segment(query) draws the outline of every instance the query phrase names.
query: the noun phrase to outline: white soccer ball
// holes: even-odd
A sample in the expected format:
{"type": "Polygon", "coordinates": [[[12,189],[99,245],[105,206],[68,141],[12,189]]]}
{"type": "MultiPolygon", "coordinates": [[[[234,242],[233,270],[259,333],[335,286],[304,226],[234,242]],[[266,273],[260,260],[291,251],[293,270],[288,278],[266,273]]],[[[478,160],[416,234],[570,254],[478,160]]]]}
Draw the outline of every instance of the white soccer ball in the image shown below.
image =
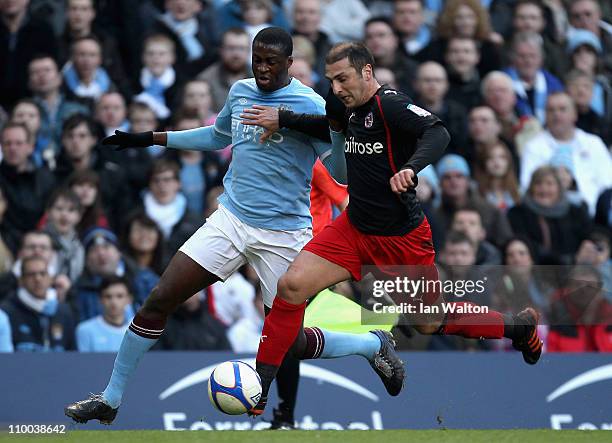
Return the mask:
{"type": "Polygon", "coordinates": [[[243,414],[256,405],[261,396],[262,390],[260,378],[256,371],[249,365],[241,361],[227,361],[217,366],[210,376],[208,383],[208,393],[211,403],[220,411],[230,415],[236,415],[243,414]]]}

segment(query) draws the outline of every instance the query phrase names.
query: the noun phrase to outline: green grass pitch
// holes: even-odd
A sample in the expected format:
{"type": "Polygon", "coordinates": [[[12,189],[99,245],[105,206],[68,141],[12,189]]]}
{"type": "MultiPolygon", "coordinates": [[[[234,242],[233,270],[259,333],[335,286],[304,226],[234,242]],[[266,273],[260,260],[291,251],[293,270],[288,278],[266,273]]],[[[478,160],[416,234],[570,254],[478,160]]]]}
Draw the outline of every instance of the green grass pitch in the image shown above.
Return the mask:
{"type": "Polygon", "coordinates": [[[0,442],[37,442],[138,443],[161,443],[222,442],[226,443],[263,441],[267,443],[328,443],[344,442],[357,443],[370,443],[381,441],[386,443],[441,442],[498,443],[511,442],[527,443],[532,442],[587,442],[591,443],[612,441],[612,431],[588,431],[520,430],[424,430],[350,431],[269,431],[262,431],[68,431],[63,435],[20,435],[0,433],[0,442]]]}

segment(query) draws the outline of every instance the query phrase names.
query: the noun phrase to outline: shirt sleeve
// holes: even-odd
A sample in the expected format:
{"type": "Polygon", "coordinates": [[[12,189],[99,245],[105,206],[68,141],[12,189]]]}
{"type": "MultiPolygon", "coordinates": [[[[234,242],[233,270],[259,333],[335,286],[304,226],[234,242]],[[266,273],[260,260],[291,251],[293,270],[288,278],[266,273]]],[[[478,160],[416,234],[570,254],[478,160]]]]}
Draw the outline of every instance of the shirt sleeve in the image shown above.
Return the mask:
{"type": "Polygon", "coordinates": [[[167,131],[167,147],[177,149],[199,150],[204,151],[221,150],[232,143],[232,128],[231,101],[232,93],[230,92],[223,107],[216,119],[214,125],[187,130],[181,131],[167,131]]]}
{"type": "Polygon", "coordinates": [[[379,99],[382,113],[391,130],[399,131],[408,138],[417,139],[414,153],[408,161],[401,169],[412,168],[416,174],[429,164],[435,163],[442,155],[450,140],[450,135],[439,118],[430,112],[414,104],[407,96],[396,93],[392,90],[386,90],[379,99]]]}

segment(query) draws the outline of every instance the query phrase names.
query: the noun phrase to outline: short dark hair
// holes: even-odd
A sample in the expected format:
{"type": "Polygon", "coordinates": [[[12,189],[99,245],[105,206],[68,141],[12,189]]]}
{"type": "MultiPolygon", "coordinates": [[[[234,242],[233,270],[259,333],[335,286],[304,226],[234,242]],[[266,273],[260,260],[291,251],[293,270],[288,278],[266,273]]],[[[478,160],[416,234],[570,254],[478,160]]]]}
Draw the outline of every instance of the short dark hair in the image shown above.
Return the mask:
{"type": "Polygon", "coordinates": [[[35,235],[40,236],[44,236],[48,238],[52,248],[56,247],[55,246],[53,239],[50,233],[46,231],[38,230],[32,230],[28,231],[21,237],[20,242],[19,248],[20,250],[24,248],[26,239],[28,236],[35,235]]]}
{"type": "Polygon", "coordinates": [[[445,246],[450,244],[454,245],[457,244],[468,243],[473,249],[475,246],[470,239],[465,233],[459,231],[451,230],[447,235],[445,241],[445,246]]]}
{"type": "Polygon", "coordinates": [[[373,16],[366,21],[364,25],[364,29],[365,29],[371,24],[380,22],[385,24],[389,26],[394,32],[395,34],[395,30],[392,22],[388,17],[384,16],[373,16]]]}
{"type": "Polygon", "coordinates": [[[253,41],[253,46],[258,45],[278,47],[280,49],[284,56],[289,57],[293,54],[293,41],[290,34],[280,27],[269,27],[258,32],[253,41]]]}
{"type": "Polygon", "coordinates": [[[180,168],[179,164],[176,161],[165,158],[160,158],[155,160],[151,168],[149,178],[150,183],[155,175],[168,171],[171,171],[176,179],[179,180],[180,168]]]}
{"type": "Polygon", "coordinates": [[[64,123],[62,127],[62,135],[69,131],[71,131],[82,124],[85,124],[92,136],[98,139],[98,133],[96,125],[94,121],[90,117],[85,114],[81,113],[77,113],[70,116],[64,123]]]}
{"type": "Polygon", "coordinates": [[[125,286],[129,294],[132,295],[133,291],[129,280],[124,277],[116,276],[111,276],[105,277],[102,281],[99,291],[98,295],[101,296],[104,291],[111,286],[117,284],[121,284],[125,286]]]}
{"type": "Polygon", "coordinates": [[[518,0],[515,4],[513,8],[513,16],[516,15],[518,9],[522,6],[527,5],[531,5],[537,7],[540,11],[542,15],[542,18],[544,18],[544,8],[540,0],[518,0]]]}
{"type": "Polygon", "coordinates": [[[326,64],[332,64],[344,59],[344,58],[348,58],[349,63],[357,72],[360,76],[363,68],[369,64],[374,68],[374,60],[373,56],[367,47],[363,43],[355,42],[341,42],[332,47],[325,59],[326,64]]]}
{"type": "Polygon", "coordinates": [[[82,212],[82,207],[80,199],[77,195],[71,188],[67,187],[61,187],[53,192],[47,202],[47,209],[51,209],[51,208],[59,199],[63,199],[68,201],[75,207],[76,207],[78,212],[82,212]]]}

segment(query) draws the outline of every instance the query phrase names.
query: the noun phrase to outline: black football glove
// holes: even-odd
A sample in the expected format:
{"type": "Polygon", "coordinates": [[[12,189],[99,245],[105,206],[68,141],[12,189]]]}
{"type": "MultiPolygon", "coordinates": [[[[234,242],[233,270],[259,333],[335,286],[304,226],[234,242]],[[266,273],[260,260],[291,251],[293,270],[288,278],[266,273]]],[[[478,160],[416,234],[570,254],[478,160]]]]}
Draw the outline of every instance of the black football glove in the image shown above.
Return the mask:
{"type": "Polygon", "coordinates": [[[115,134],[114,134],[103,139],[102,144],[105,145],[114,145],[116,150],[119,151],[132,147],[138,147],[142,148],[154,145],[153,138],[153,131],[134,133],[127,133],[116,129],[115,134]]]}
{"type": "Polygon", "coordinates": [[[325,109],[327,118],[333,121],[342,127],[343,132],[346,128],[346,107],[336,96],[333,92],[332,88],[330,88],[327,95],[325,99],[326,103],[325,109]]]}

